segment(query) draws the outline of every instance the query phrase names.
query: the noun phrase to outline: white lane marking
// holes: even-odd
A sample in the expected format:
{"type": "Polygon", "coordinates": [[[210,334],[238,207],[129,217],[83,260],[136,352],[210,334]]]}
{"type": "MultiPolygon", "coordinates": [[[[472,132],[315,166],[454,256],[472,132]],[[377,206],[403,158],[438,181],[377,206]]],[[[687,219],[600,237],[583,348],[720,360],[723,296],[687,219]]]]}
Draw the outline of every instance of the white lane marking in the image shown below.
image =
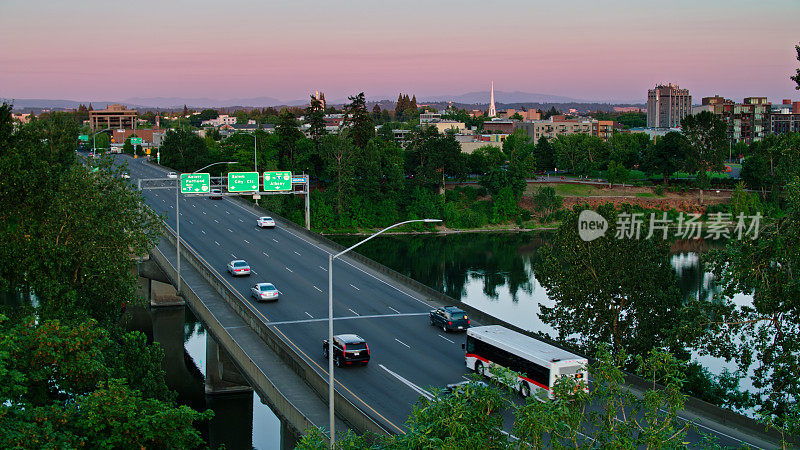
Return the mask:
{"type": "Polygon", "coordinates": [[[227,230],[231,233],[233,233],[233,229],[232,231],[229,227],[227,230]]]}
{"type": "Polygon", "coordinates": [[[313,316],[307,312],[304,313],[309,316],[311,318],[313,318],[313,316]]]}
{"type": "Polygon", "coordinates": [[[433,394],[418,386],[401,376],[387,368],[383,365],[379,363],[379,367],[380,367],[396,378],[401,382],[416,392],[424,397],[428,400],[430,400],[433,398],[433,394]]]}
{"type": "Polygon", "coordinates": [[[216,241],[214,241],[216,245],[220,246],[218,245],[221,245],[216,241]]]}
{"type": "Polygon", "coordinates": [[[301,254],[296,251],[293,251],[296,255],[301,256],[301,254]]]}
{"type": "Polygon", "coordinates": [[[395,338],[394,340],[410,349],[411,347],[403,342],[395,338]]]}
{"type": "Polygon", "coordinates": [[[456,343],[455,342],[444,336],[440,335],[438,335],[438,336],[447,341],[452,343],[456,343]]]}
{"type": "Polygon", "coordinates": [[[361,316],[359,314],[352,309],[348,308],[349,312],[350,311],[357,316],[361,316]]]}
{"type": "Polygon", "coordinates": [[[257,275],[258,273],[256,271],[251,269],[251,271],[252,273],[257,275]]]}
{"type": "Polygon", "coordinates": [[[218,207],[218,205],[216,204],[214,204],[214,207],[218,207]]]}
{"type": "Polygon", "coordinates": [[[205,234],[207,233],[203,230],[201,230],[202,235],[203,234],[205,234]]]}
{"type": "Polygon", "coordinates": [[[245,222],[241,219],[238,220],[243,223],[245,222]]]}
{"type": "Polygon", "coordinates": [[[189,219],[189,223],[193,225],[195,224],[190,220],[189,219]]]}
{"type": "Polygon", "coordinates": [[[246,244],[250,244],[250,242],[245,239],[244,241],[246,244]]]}
{"type": "Polygon", "coordinates": [[[323,292],[321,289],[313,285],[312,285],[314,288],[320,292],[323,292]]]}
{"type": "Polygon", "coordinates": [[[293,273],[293,272],[290,268],[286,267],[286,270],[293,273]]]}
{"type": "MultiPolygon", "coordinates": [[[[392,314],[376,315],[354,316],[350,316],[334,317],[333,320],[346,320],[361,319],[384,318],[390,318],[412,316],[419,316],[428,315],[428,313],[406,313],[404,314],[392,314]]],[[[271,326],[293,324],[299,324],[317,322],[328,321],[327,316],[326,318],[316,319],[293,320],[289,321],[271,322],[265,323],[266,326],[271,326]]]]}
{"type": "Polygon", "coordinates": [[[321,269],[322,269],[322,270],[327,272],[327,269],[321,266],[317,266],[321,269]]]}
{"type": "Polygon", "coordinates": [[[237,259],[235,255],[236,254],[231,253],[231,256],[235,259],[237,259]]]}
{"type": "Polygon", "coordinates": [[[274,238],[272,238],[273,241],[277,243],[279,241],[274,238]]]}
{"type": "Polygon", "coordinates": [[[388,308],[394,311],[394,312],[399,314],[401,312],[397,310],[394,308],[390,307],[388,308]]]}
{"type": "Polygon", "coordinates": [[[266,252],[262,252],[263,255],[267,257],[269,257],[269,256],[266,252]]]}
{"type": "Polygon", "coordinates": [[[226,214],[230,215],[231,213],[228,211],[226,211],[226,214]]]}
{"type": "Polygon", "coordinates": [[[214,222],[218,223],[220,222],[216,219],[214,219],[214,222]]]}
{"type": "Polygon", "coordinates": [[[193,204],[192,206],[196,208],[196,205],[193,204]]]}
{"type": "Polygon", "coordinates": [[[206,215],[207,215],[206,211],[203,211],[203,214],[206,215]]]}
{"type": "MultiPolygon", "coordinates": [[[[405,295],[430,308],[433,306],[420,299],[409,293],[404,291],[390,283],[356,266],[345,259],[341,259],[341,261],[384,284],[402,294],[405,295]]],[[[283,228],[282,230],[305,242],[309,245],[329,255],[332,253],[286,228],[283,228]]],[[[256,217],[261,217],[256,213],[235,202],[231,203],[246,212],[256,217]]]]}
{"type": "Polygon", "coordinates": [[[352,284],[350,284],[350,286],[357,290],[361,290],[360,289],[352,284]]]}

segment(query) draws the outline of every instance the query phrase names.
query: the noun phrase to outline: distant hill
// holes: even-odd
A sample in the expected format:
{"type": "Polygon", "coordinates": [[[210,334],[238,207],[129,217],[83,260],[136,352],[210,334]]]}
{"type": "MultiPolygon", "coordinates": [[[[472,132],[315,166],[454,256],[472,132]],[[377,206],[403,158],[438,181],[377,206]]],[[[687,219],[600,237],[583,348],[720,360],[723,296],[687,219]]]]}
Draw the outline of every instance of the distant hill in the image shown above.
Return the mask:
{"type": "Polygon", "coordinates": [[[14,110],[20,110],[25,108],[38,109],[68,109],[77,108],[81,104],[87,105],[91,103],[94,109],[103,109],[109,104],[122,104],[132,108],[135,105],[118,102],[108,101],[96,101],[92,102],[86,101],[62,100],[58,99],[12,99],[0,98],[0,102],[4,102],[13,103],[14,110]]]}
{"type": "Polygon", "coordinates": [[[254,107],[265,107],[283,104],[281,101],[275,98],[263,96],[264,97],[244,98],[235,98],[222,100],[207,98],[191,98],[169,97],[153,97],[149,98],[137,97],[126,99],[125,101],[132,104],[140,105],[144,107],[169,108],[181,108],[185,105],[191,108],[214,108],[231,106],[254,107]]]}
{"type": "MultiPolygon", "coordinates": [[[[508,104],[517,103],[590,103],[589,101],[562,96],[517,91],[511,92],[495,91],[495,102],[508,104]]],[[[432,96],[423,98],[417,101],[422,103],[429,102],[446,102],[451,101],[456,103],[469,104],[488,104],[490,95],[488,90],[484,91],[472,92],[454,96],[432,96]]]]}

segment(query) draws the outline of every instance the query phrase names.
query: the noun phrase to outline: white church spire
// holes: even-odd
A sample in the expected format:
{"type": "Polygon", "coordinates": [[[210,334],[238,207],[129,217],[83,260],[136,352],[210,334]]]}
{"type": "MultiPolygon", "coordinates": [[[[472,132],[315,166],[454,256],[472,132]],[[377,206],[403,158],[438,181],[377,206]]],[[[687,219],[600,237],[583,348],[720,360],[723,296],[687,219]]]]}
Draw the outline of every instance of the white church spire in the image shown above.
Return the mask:
{"type": "Polygon", "coordinates": [[[496,117],[497,114],[495,104],[494,96],[493,81],[491,82],[490,105],[488,115],[490,117],[496,117]]]}

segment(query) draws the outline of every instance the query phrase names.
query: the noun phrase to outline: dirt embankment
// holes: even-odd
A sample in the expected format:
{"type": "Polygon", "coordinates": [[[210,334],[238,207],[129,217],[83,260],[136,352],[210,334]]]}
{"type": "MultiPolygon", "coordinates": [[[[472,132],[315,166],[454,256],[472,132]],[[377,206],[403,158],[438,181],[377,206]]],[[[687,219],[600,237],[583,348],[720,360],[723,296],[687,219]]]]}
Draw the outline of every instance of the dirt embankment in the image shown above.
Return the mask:
{"type": "MultiPolygon", "coordinates": [[[[665,191],[660,195],[656,195],[653,188],[646,187],[616,186],[610,188],[606,185],[578,185],[580,189],[575,188],[576,184],[555,183],[538,183],[537,189],[543,185],[549,185],[555,188],[558,194],[563,197],[563,206],[570,209],[577,204],[587,204],[593,207],[607,203],[612,203],[618,206],[625,203],[651,209],[669,210],[673,208],[678,211],[696,213],[703,212],[708,205],[730,201],[730,191],[704,190],[703,195],[703,205],[700,204],[698,189],[686,192],[673,192],[665,191]]],[[[526,193],[519,206],[530,211],[535,211],[532,196],[526,193]]]]}

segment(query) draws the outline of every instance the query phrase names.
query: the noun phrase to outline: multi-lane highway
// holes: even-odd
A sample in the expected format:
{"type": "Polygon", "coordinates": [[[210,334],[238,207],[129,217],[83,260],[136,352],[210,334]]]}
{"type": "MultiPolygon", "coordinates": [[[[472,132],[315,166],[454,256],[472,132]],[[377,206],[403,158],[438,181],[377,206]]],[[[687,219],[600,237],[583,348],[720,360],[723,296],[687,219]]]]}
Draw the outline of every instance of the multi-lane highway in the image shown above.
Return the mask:
{"type": "MultiPolygon", "coordinates": [[[[322,354],[322,340],[327,337],[328,297],[328,252],[289,230],[278,220],[274,229],[262,229],[256,226],[257,213],[232,199],[213,200],[206,197],[180,197],[181,238],[215,268],[241,296],[241,300],[249,302],[262,314],[264,319],[296,346],[323,376],[327,376],[327,363],[322,354]],[[259,282],[271,282],[281,291],[280,301],[260,304],[250,296],[250,287],[259,282]],[[244,259],[251,265],[252,274],[248,277],[231,277],[226,270],[226,264],[233,259],[244,259]]],[[[356,333],[368,341],[372,361],[366,366],[349,366],[335,371],[341,392],[390,431],[401,432],[415,401],[431,387],[439,387],[464,380],[466,369],[461,345],[464,341],[463,333],[445,333],[430,326],[427,312],[435,307],[413,295],[387,283],[345,259],[334,260],[334,334],[356,333]]],[[[143,189],[143,194],[148,204],[157,212],[164,215],[168,224],[175,228],[175,190],[143,189]]],[[[166,171],[127,157],[117,157],[126,159],[132,180],[166,177],[166,171]]]]}
{"type": "MultiPolygon", "coordinates": [[[[322,354],[322,341],[327,335],[328,295],[328,251],[287,228],[278,220],[275,229],[262,229],[256,226],[257,211],[231,199],[213,200],[206,197],[180,196],[181,238],[215,268],[221,277],[261,314],[263,319],[300,351],[323,377],[327,377],[327,363],[322,354]],[[259,282],[271,282],[281,291],[280,301],[259,304],[250,295],[250,287],[259,282]],[[233,259],[244,259],[251,265],[252,273],[249,277],[235,278],[226,273],[226,264],[233,259]]],[[[404,288],[392,285],[346,258],[334,260],[334,334],[355,333],[367,340],[372,355],[369,365],[336,369],[337,389],[389,431],[401,433],[415,401],[421,396],[428,396],[431,388],[462,381],[468,372],[464,364],[463,333],[446,333],[429,325],[427,313],[435,307],[404,288]]],[[[157,212],[163,214],[170,227],[175,227],[175,189],[142,189],[146,202],[157,212]]],[[[120,154],[116,160],[127,162],[133,185],[138,179],[165,178],[167,171],[120,154]]],[[[743,438],[701,426],[701,432],[714,434],[723,445],[741,446],[743,438]]]]}

